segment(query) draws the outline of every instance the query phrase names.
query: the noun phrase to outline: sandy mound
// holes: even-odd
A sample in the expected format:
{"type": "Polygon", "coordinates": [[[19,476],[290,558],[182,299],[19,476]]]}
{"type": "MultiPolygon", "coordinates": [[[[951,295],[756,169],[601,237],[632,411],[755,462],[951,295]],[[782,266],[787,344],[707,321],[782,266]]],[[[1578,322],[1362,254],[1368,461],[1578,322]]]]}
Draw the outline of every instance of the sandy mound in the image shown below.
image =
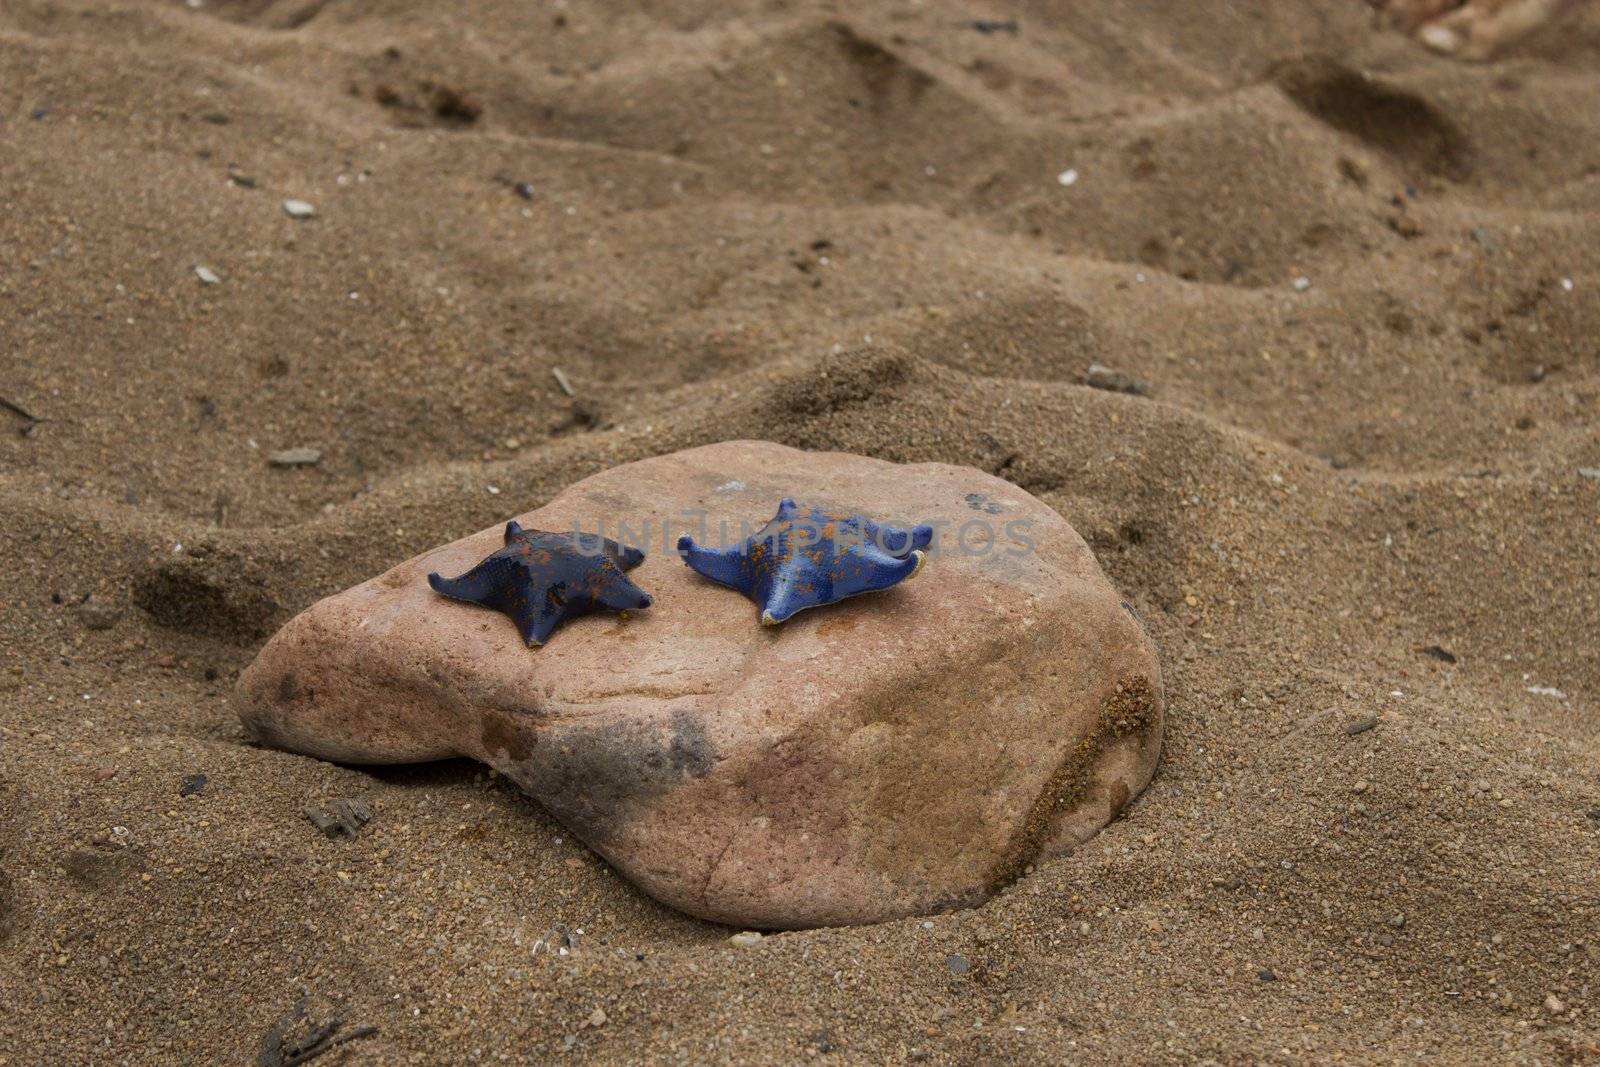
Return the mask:
{"type": "Polygon", "coordinates": [[[0,398],[0,707],[0,1057],[13,1062],[242,1062],[305,993],[313,1016],[379,1028],[317,1063],[544,1059],[558,1052],[615,1061],[1332,1060],[1586,1061],[1600,1055],[1600,641],[1600,460],[1600,21],[1593,11],[1494,64],[1461,68],[1377,29],[1360,3],[881,4],[453,5],[377,0],[78,5],[22,0],[0,11],[0,398]],[[748,949],[635,893],[513,789],[465,764],[364,772],[246,746],[225,697],[263,638],[295,610],[425,549],[543,503],[571,481],[618,462],[732,437],[982,467],[1045,499],[1082,532],[1161,648],[1170,710],[1165,763],[1144,799],[1079,853],[1042,864],[987,906],[932,919],[772,937],[748,949]],[[352,839],[323,837],[302,812],[364,799],[373,817],[352,839]],[[1080,386],[1091,362],[1148,384],[1147,398],[1080,386]],[[316,447],[314,466],[273,468],[270,452],[316,447]]]}

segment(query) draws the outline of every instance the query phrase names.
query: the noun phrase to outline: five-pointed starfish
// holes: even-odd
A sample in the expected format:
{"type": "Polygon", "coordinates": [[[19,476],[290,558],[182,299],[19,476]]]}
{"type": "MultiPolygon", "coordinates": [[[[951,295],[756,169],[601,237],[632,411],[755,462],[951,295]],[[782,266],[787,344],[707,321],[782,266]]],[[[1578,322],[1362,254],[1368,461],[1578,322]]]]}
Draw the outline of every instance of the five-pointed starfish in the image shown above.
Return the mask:
{"type": "Polygon", "coordinates": [[[505,547],[491,554],[461,577],[445,578],[435,572],[428,575],[429,586],[445,596],[494,608],[512,617],[528,646],[542,645],[557,626],[567,618],[600,609],[623,611],[648,607],[653,600],[623,573],[643,562],[644,552],[592,534],[571,533],[561,534],[523,529],[513,520],[506,525],[505,547]]]}
{"type": "Polygon", "coordinates": [[[688,566],[706,578],[739,591],[759,606],[763,625],[776,625],[807,608],[830,604],[858,594],[885,589],[917,573],[934,534],[931,526],[919,525],[910,530],[883,526],[862,515],[847,516],[814,509],[801,513],[793,500],[783,499],[776,516],[757,534],[724,550],[698,546],[688,534],[680,538],[676,547],[688,566]]]}

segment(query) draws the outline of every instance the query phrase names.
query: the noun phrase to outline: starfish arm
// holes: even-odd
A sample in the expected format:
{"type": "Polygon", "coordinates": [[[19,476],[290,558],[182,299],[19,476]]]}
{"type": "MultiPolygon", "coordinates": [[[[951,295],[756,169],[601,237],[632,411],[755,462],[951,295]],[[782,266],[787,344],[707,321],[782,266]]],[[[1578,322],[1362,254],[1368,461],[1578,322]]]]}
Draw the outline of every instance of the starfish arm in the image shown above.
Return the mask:
{"type": "Polygon", "coordinates": [[[894,556],[874,546],[866,545],[851,551],[841,560],[834,579],[833,590],[837,597],[846,597],[891,587],[917,573],[923,564],[925,553],[917,549],[905,557],[894,556]]]}
{"type": "Polygon", "coordinates": [[[764,602],[760,602],[761,612],[760,620],[763,625],[768,626],[776,625],[785,621],[799,611],[809,607],[817,606],[825,601],[806,597],[796,592],[794,584],[788,581],[781,580],[773,586],[764,602]]]}
{"type": "Polygon", "coordinates": [[[509,520],[506,526],[505,533],[505,543],[509,545],[512,541],[523,533],[522,527],[514,520],[509,520]]]}
{"type": "Polygon", "coordinates": [[[504,594],[516,568],[514,561],[492,556],[479,563],[464,574],[455,578],[447,578],[437,573],[430,573],[427,581],[435,591],[449,598],[493,606],[497,604],[504,594]]]}
{"type": "Polygon", "coordinates": [[[595,606],[609,610],[620,611],[635,610],[649,607],[653,601],[652,597],[626,576],[619,571],[602,586],[594,599],[595,606]]]}
{"type": "Polygon", "coordinates": [[[710,580],[748,594],[749,586],[745,575],[743,545],[721,550],[710,549],[696,545],[690,535],[682,535],[677,544],[678,552],[688,566],[697,573],[710,580]]]}
{"type": "Polygon", "coordinates": [[[524,598],[507,608],[526,644],[530,646],[541,646],[569,613],[565,602],[542,599],[524,598]]]}
{"type": "Polygon", "coordinates": [[[904,558],[912,551],[925,549],[931,544],[934,532],[931,526],[926,524],[919,524],[908,529],[895,526],[886,526],[879,528],[874,528],[869,532],[873,543],[889,555],[898,558],[904,558]]]}

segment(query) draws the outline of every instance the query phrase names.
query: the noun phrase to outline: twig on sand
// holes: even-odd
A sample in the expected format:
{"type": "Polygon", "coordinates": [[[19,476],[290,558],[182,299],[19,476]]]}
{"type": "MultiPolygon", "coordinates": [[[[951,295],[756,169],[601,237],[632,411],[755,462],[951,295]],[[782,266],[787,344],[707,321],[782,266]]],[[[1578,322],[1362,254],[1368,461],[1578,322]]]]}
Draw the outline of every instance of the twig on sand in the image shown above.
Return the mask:
{"type": "Polygon", "coordinates": [[[552,373],[559,386],[565,394],[569,397],[575,396],[575,390],[567,376],[560,367],[552,367],[552,373]]]}
{"type": "Polygon", "coordinates": [[[44,421],[16,403],[4,397],[0,397],[0,406],[21,418],[31,425],[44,421]]]}
{"type": "Polygon", "coordinates": [[[309,1024],[306,998],[302,996],[291,1009],[270,1028],[264,1038],[256,1062],[257,1067],[298,1067],[342,1044],[378,1034],[376,1026],[365,1025],[342,1032],[343,1020],[336,1017],[324,1024],[311,1026],[310,1032],[304,1037],[291,1043],[288,1035],[303,1023],[309,1024]]]}
{"type": "Polygon", "coordinates": [[[378,1031],[377,1027],[369,1025],[361,1026],[342,1033],[338,1032],[343,1023],[336,1019],[314,1033],[308,1042],[297,1046],[282,1059],[282,1067],[291,1067],[308,1062],[342,1044],[355,1040],[376,1035],[378,1031]]]}

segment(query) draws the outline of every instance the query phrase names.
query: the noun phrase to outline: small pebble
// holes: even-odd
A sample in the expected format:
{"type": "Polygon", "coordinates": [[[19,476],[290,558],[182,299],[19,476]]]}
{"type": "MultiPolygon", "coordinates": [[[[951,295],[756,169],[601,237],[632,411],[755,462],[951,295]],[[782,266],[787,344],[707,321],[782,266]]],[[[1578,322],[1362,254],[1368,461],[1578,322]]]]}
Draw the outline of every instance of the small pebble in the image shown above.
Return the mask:
{"type": "Polygon", "coordinates": [[[948,954],[945,960],[945,963],[950,972],[957,975],[964,975],[970,972],[970,966],[967,960],[961,954],[948,954]]]}
{"type": "Polygon", "coordinates": [[[764,935],[756,931],[743,931],[733,935],[728,939],[730,944],[740,948],[746,948],[756,946],[764,940],[764,935]]]}
{"type": "Polygon", "coordinates": [[[212,269],[204,265],[197,265],[194,269],[194,273],[202,285],[215,285],[220,283],[221,279],[212,269]]]}
{"type": "Polygon", "coordinates": [[[1309,278],[1301,276],[1294,279],[1293,284],[1293,288],[1298,292],[1303,292],[1308,290],[1311,286],[1311,282],[1309,278]]]}
{"type": "Polygon", "coordinates": [[[356,837],[361,827],[371,819],[370,809],[363,801],[339,798],[329,810],[307,807],[302,812],[314,826],[326,836],[331,838],[341,836],[352,838],[356,837]]]}
{"type": "Polygon", "coordinates": [[[1600,482],[1600,467],[1578,467],[1578,473],[1580,477],[1598,482],[1600,482]]]}
{"type": "Polygon", "coordinates": [[[586,1024],[591,1028],[597,1028],[603,1026],[608,1020],[608,1016],[602,1007],[596,1007],[587,1019],[586,1024]]]}
{"type": "Polygon", "coordinates": [[[1545,999],[1544,1004],[1547,1011],[1553,1015],[1560,1015],[1566,1010],[1563,1001],[1554,993],[1549,993],[1545,999]]]}
{"type": "Polygon", "coordinates": [[[1347,736],[1356,736],[1376,728],[1381,720],[1375,715],[1370,715],[1349,725],[1344,729],[1347,736]]]}
{"type": "Polygon", "coordinates": [[[1078,182],[1080,176],[1078,170],[1070,168],[1059,173],[1057,179],[1058,183],[1064,187],[1070,187],[1078,182]]]}
{"type": "Polygon", "coordinates": [[[299,219],[307,219],[315,216],[315,207],[306,201],[291,198],[283,200],[282,205],[284,212],[292,218],[299,219]]]}
{"type": "Polygon", "coordinates": [[[1404,927],[1406,923],[1406,917],[1404,913],[1398,913],[1390,918],[1389,925],[1396,929],[1400,929],[1404,927]]]}
{"type": "Polygon", "coordinates": [[[1276,981],[1276,975],[1270,968],[1261,968],[1257,973],[1258,980],[1265,982],[1272,982],[1276,981]]]}
{"type": "Polygon", "coordinates": [[[1085,376],[1085,384],[1092,388],[1140,396],[1148,396],[1151,392],[1149,385],[1123,372],[1098,364],[1091,364],[1085,376]]]}
{"type": "Polygon", "coordinates": [[[85,627],[92,630],[108,630],[115,626],[121,615],[121,607],[97,596],[90,595],[76,607],[76,613],[85,627]]]}
{"type": "Polygon", "coordinates": [[[202,772],[187,777],[180,787],[179,792],[179,797],[187,797],[201,794],[208,781],[208,776],[202,772]]]}
{"type": "Polygon", "coordinates": [[[1357,794],[1364,794],[1369,788],[1369,783],[1365,780],[1358,780],[1353,784],[1352,791],[1357,794]]]}
{"type": "Polygon", "coordinates": [[[282,468],[292,468],[315,465],[319,463],[322,456],[321,451],[314,448],[302,447],[276,451],[269,454],[268,461],[271,466],[282,468]]]}

